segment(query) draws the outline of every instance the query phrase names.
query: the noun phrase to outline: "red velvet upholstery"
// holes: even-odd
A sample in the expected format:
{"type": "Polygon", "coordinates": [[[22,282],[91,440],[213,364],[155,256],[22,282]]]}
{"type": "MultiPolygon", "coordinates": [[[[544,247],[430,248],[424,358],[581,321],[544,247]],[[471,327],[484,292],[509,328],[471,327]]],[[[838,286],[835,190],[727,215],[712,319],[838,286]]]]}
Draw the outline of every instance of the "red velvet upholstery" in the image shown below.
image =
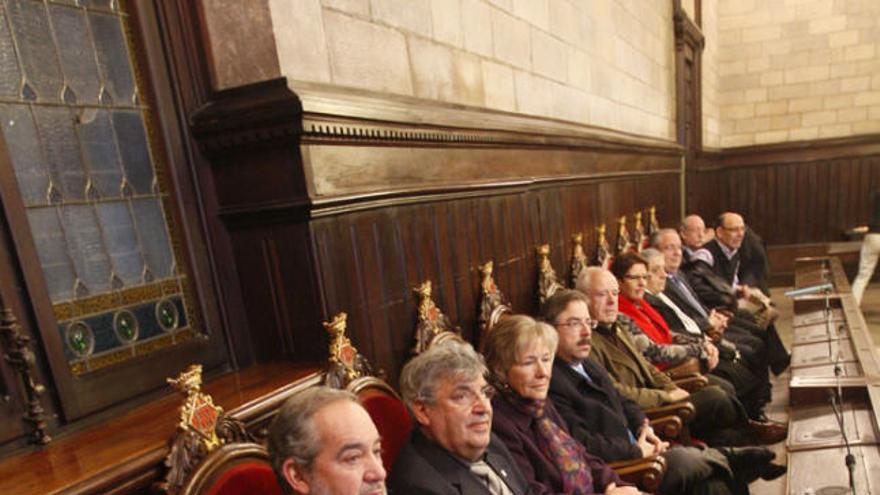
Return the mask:
{"type": "Polygon", "coordinates": [[[359,399],[361,403],[368,412],[373,420],[382,439],[382,458],[386,470],[390,470],[398,454],[408,439],[412,426],[412,422],[408,411],[404,403],[395,397],[388,395],[383,391],[372,388],[368,388],[359,393],[359,399]]]}
{"type": "Polygon", "coordinates": [[[230,467],[221,473],[217,478],[203,493],[207,495],[248,495],[252,494],[269,495],[283,495],[283,492],[270,465],[264,462],[249,460],[230,467]]]}

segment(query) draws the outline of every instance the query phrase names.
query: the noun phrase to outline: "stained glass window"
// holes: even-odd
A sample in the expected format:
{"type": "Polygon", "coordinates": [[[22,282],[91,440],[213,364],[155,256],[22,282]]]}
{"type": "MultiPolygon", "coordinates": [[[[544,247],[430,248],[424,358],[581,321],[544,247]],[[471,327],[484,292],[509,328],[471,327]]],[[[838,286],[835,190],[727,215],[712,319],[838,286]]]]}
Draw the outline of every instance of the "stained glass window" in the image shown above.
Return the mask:
{"type": "Polygon", "coordinates": [[[157,166],[148,129],[148,109],[139,95],[126,30],[126,15],[115,0],[0,0],[0,127],[6,141],[68,360],[74,374],[88,373],[177,344],[194,336],[186,295],[186,276],[180,271],[166,208],[166,189],[157,166]]]}

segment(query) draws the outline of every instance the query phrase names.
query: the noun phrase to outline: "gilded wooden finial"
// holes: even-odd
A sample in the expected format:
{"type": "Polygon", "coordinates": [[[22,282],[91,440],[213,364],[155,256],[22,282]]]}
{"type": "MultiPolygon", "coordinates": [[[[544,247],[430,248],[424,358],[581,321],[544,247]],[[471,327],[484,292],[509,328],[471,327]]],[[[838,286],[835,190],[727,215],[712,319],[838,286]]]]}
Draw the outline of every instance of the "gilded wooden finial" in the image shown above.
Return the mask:
{"type": "Polygon", "coordinates": [[[618,229],[614,252],[615,256],[619,255],[627,251],[631,248],[631,243],[626,225],[626,215],[621,215],[618,220],[618,229]]]}
{"type": "Polygon", "coordinates": [[[498,288],[493,277],[493,262],[490,261],[478,267],[482,275],[481,286],[481,291],[482,295],[480,305],[480,313],[478,319],[480,333],[482,341],[500,317],[504,314],[511,312],[509,305],[504,300],[504,296],[498,288]]]}
{"type": "Polygon", "coordinates": [[[418,312],[418,320],[416,330],[416,343],[413,349],[414,354],[419,354],[431,346],[442,335],[442,340],[457,338],[460,340],[460,329],[454,326],[449,319],[436,304],[432,297],[432,282],[428,280],[412,290],[420,297],[418,312]]]}
{"type": "Polygon", "coordinates": [[[365,357],[361,354],[346,335],[347,325],[347,313],[341,311],[329,321],[322,323],[330,336],[328,367],[325,377],[325,384],[333,388],[343,388],[357,378],[373,374],[372,369],[365,357]]]}
{"type": "Polygon", "coordinates": [[[536,248],[539,260],[538,265],[538,288],[539,304],[543,304],[546,300],[554,295],[558,291],[565,288],[559,282],[555,271],[549,258],[550,250],[549,244],[543,244],[536,248]]]}
{"type": "Polygon", "coordinates": [[[648,209],[649,214],[648,221],[648,236],[650,237],[654,235],[660,229],[658,221],[656,215],[656,207],[652,204],[648,209]]]}
{"type": "Polygon", "coordinates": [[[223,443],[216,433],[216,425],[223,411],[221,407],[214,405],[212,397],[201,392],[202,378],[202,366],[194,363],[174,379],[170,378],[166,380],[171,386],[185,396],[185,400],[180,410],[180,416],[178,426],[179,430],[196,432],[200,437],[208,453],[223,443]]]}
{"type": "Polygon", "coordinates": [[[633,241],[634,247],[637,252],[641,252],[645,246],[646,236],[644,226],[642,220],[642,211],[638,211],[634,213],[634,224],[633,241]]]}
{"type": "Polygon", "coordinates": [[[572,235],[573,248],[572,251],[571,265],[570,269],[571,287],[576,287],[578,277],[583,270],[587,265],[587,259],[582,245],[583,237],[581,232],[572,235]]]}
{"type": "Polygon", "coordinates": [[[603,223],[596,228],[597,234],[596,250],[590,264],[594,266],[600,266],[607,269],[610,261],[610,247],[606,237],[606,225],[603,223]]]}

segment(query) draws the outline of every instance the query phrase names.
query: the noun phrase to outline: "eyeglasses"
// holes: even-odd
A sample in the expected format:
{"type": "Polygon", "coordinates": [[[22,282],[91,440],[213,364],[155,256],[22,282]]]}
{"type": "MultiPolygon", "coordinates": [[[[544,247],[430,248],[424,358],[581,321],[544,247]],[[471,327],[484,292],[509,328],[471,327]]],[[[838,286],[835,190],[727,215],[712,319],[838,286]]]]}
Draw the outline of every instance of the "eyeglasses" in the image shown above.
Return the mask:
{"type": "Polygon", "coordinates": [[[650,278],[649,277],[648,275],[624,275],[624,279],[629,280],[636,281],[641,280],[646,281],[650,278]]]}
{"type": "Polygon", "coordinates": [[[467,408],[471,407],[479,400],[490,402],[495,395],[496,391],[494,387],[490,385],[486,385],[478,391],[465,387],[456,388],[449,397],[449,400],[456,406],[462,408],[467,408]]]}
{"type": "Polygon", "coordinates": [[[586,328],[594,329],[598,326],[598,321],[589,318],[585,319],[571,318],[564,322],[558,323],[554,326],[561,327],[568,327],[576,331],[580,331],[586,328]]]}
{"type": "Polygon", "coordinates": [[[732,232],[745,232],[747,226],[743,225],[741,226],[736,226],[730,227],[722,226],[721,228],[724,230],[732,232]]]}

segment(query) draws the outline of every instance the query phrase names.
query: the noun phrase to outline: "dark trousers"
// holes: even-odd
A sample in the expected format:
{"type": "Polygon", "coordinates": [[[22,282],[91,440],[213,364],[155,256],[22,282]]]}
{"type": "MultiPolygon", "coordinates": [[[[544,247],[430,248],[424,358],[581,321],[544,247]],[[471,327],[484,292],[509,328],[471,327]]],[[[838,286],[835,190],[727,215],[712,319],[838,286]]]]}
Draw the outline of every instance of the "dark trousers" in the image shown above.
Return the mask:
{"type": "Polygon", "coordinates": [[[714,449],[695,447],[674,446],[663,454],[667,465],[666,472],[659,488],[659,493],[666,495],[730,495],[734,493],[728,485],[732,482],[732,473],[728,463],[723,454],[714,449]]]}
{"type": "Polygon", "coordinates": [[[709,385],[692,393],[689,400],[695,405],[696,413],[694,420],[690,424],[690,430],[694,436],[712,446],[742,445],[750,443],[747,428],[749,417],[743,405],[735,396],[731,396],[718,386],[709,385]]]}

